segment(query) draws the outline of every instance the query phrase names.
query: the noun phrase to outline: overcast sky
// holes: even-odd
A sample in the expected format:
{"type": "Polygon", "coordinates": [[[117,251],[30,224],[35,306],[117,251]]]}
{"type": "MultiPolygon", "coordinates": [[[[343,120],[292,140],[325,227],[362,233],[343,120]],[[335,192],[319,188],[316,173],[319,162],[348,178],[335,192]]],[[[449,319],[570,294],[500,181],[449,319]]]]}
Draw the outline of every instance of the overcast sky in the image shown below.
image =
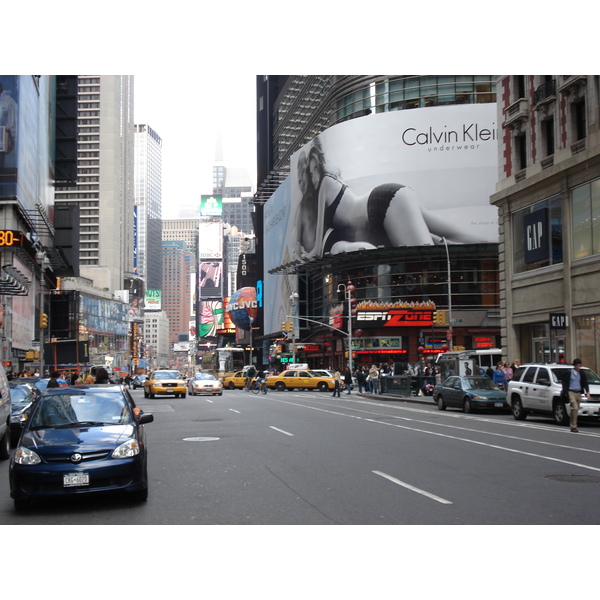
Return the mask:
{"type": "Polygon", "coordinates": [[[162,178],[163,218],[176,218],[178,207],[199,202],[201,194],[212,194],[212,172],[218,136],[222,137],[223,160],[226,166],[245,167],[255,187],[256,183],[256,75],[250,72],[198,75],[177,72],[177,85],[165,85],[165,81],[174,84],[172,75],[161,77],[155,73],[143,72],[135,75],[135,122],[147,124],[162,138],[162,178]]]}

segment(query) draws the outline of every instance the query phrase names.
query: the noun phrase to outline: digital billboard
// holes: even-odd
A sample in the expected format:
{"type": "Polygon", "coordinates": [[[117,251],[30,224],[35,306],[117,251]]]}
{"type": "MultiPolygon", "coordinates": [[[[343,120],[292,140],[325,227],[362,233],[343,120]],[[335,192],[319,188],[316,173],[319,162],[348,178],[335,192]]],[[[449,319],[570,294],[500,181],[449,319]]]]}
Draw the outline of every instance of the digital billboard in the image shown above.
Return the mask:
{"type": "Polygon", "coordinates": [[[222,262],[201,262],[199,266],[199,298],[204,299],[213,297],[222,298],[222,262]]]}
{"type": "Polygon", "coordinates": [[[214,216],[218,217],[222,216],[222,195],[201,195],[200,212],[201,217],[210,217],[214,216]]]}
{"type": "Polygon", "coordinates": [[[223,230],[223,226],[221,222],[200,222],[199,226],[198,251],[198,257],[201,259],[220,259],[223,255],[223,241],[222,237],[223,230]]]}

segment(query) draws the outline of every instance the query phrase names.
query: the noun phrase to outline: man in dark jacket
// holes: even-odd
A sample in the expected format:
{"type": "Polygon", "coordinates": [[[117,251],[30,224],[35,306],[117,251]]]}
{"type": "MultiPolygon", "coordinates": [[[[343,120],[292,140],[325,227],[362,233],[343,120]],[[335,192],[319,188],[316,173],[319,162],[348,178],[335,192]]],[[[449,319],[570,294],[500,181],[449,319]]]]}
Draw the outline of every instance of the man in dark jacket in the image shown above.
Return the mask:
{"type": "Polygon", "coordinates": [[[60,387],[60,386],[57,380],[60,376],[60,374],[58,371],[54,371],[50,373],[50,379],[48,382],[47,387],[49,388],[60,387]]]}
{"type": "Polygon", "coordinates": [[[351,392],[352,380],[352,374],[349,368],[347,367],[345,371],[344,380],[345,385],[347,392],[348,396],[351,392]]]}
{"type": "Polygon", "coordinates": [[[577,358],[573,362],[573,368],[566,372],[562,379],[562,391],[564,396],[569,398],[570,408],[570,422],[571,432],[578,432],[577,425],[577,420],[581,397],[584,392],[589,400],[590,398],[589,386],[585,372],[581,370],[581,360],[577,358]]]}

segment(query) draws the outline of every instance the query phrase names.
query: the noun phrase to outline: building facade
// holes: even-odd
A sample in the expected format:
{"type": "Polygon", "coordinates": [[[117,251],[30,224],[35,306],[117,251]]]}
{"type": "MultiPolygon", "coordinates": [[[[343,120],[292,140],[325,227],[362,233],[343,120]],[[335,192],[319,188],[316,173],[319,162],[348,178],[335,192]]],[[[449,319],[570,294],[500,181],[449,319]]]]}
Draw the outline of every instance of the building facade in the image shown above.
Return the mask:
{"type": "MultiPolygon", "coordinates": [[[[270,362],[279,368],[292,357],[313,367],[342,367],[347,364],[416,363],[449,347],[494,347],[500,343],[497,210],[488,202],[497,178],[496,86],[494,76],[275,76],[257,76],[258,169],[259,184],[255,199],[258,221],[264,223],[264,251],[265,305],[270,306],[270,315],[263,311],[264,338],[282,342],[271,346],[270,362]],[[388,218],[402,216],[405,224],[416,205],[422,208],[403,238],[391,239],[388,218]],[[384,183],[395,186],[393,194],[379,200],[374,192],[384,183]],[[290,336],[281,337],[282,321],[291,320],[294,326],[290,336]],[[398,196],[416,194],[403,207],[396,203],[398,196]],[[325,188],[337,186],[338,196],[329,196],[325,188]],[[433,323],[437,312],[447,321],[433,323]],[[352,204],[351,197],[366,199],[352,204]]],[[[401,218],[396,231],[404,228],[401,218]]]]}
{"type": "Polygon", "coordinates": [[[181,340],[181,336],[189,336],[189,330],[191,299],[191,275],[194,271],[194,254],[187,249],[187,244],[183,241],[162,241],[163,253],[163,274],[162,297],[162,308],[166,312],[169,322],[169,342],[171,346],[181,340]]]}
{"type": "Polygon", "coordinates": [[[159,135],[150,127],[144,124],[135,124],[135,203],[134,224],[135,230],[133,271],[145,280],[147,289],[160,289],[162,282],[162,254],[161,247],[156,241],[162,239],[162,190],[161,183],[162,141],[159,135]]]}
{"type": "Polygon", "coordinates": [[[133,273],[133,261],[134,165],[133,76],[107,75],[88,76],[82,74],[78,79],[77,114],[77,171],[76,186],[57,186],[55,198],[63,204],[77,204],[80,216],[79,225],[79,255],[80,275],[93,281],[95,286],[113,291],[122,289],[125,275],[133,273]]]}
{"type": "Polygon", "coordinates": [[[502,339],[503,351],[509,356],[525,361],[556,362],[562,354],[568,362],[577,357],[596,371],[600,366],[600,297],[597,292],[600,273],[600,126],[599,79],[598,75],[522,75],[499,77],[497,82],[498,118],[501,129],[499,152],[499,175],[498,192],[491,197],[499,212],[502,339]]]}

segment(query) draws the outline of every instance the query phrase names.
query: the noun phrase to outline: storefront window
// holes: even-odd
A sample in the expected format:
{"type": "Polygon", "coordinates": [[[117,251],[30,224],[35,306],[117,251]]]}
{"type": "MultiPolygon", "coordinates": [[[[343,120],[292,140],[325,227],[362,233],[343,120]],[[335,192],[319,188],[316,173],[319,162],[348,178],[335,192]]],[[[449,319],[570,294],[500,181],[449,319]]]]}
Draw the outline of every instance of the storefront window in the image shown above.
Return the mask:
{"type": "Polygon", "coordinates": [[[558,195],[514,213],[513,218],[513,248],[514,272],[519,273],[529,271],[563,262],[562,230],[562,221],[560,196],[558,195]]]}
{"type": "Polygon", "coordinates": [[[574,358],[576,357],[581,359],[583,364],[598,372],[600,369],[600,317],[592,317],[573,318],[576,335],[574,358]]]}
{"type": "Polygon", "coordinates": [[[571,193],[573,222],[573,257],[576,259],[600,253],[600,178],[573,189],[571,193]]]}

